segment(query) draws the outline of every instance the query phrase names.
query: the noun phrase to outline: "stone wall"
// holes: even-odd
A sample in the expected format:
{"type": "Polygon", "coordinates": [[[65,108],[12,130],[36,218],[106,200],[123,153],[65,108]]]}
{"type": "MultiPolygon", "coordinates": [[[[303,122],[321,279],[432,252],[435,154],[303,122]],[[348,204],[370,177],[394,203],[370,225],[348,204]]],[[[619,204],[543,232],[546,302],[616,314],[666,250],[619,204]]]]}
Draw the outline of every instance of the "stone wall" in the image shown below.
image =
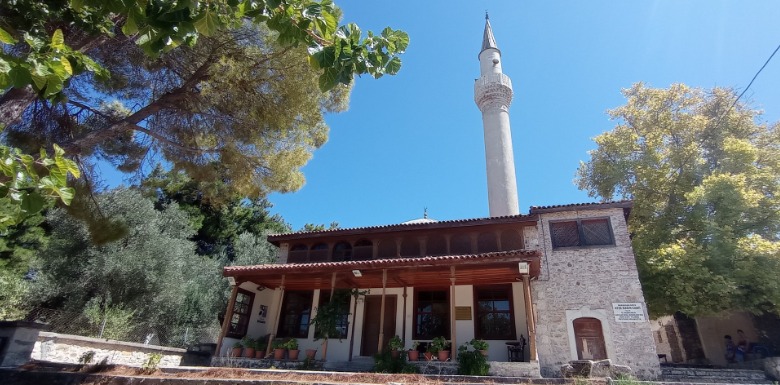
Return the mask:
{"type": "Polygon", "coordinates": [[[182,349],[94,338],[79,336],[45,332],[41,332],[32,352],[31,359],[43,361],[63,363],[80,363],[81,358],[90,351],[95,353],[91,363],[98,363],[106,359],[105,363],[141,367],[154,352],[163,356],[158,366],[163,367],[179,366],[186,351],[182,349]]]}
{"type": "Polygon", "coordinates": [[[542,375],[546,377],[560,377],[560,367],[572,360],[578,360],[574,336],[572,321],[580,317],[592,317],[601,321],[608,358],[616,365],[628,365],[639,378],[648,379],[656,378],[660,370],[649,321],[639,322],[616,322],[612,303],[640,303],[648,321],[645,303],[622,208],[574,210],[546,213],[542,214],[538,229],[543,254],[540,278],[532,283],[532,294],[535,307],[537,331],[537,351],[542,375]],[[611,221],[615,244],[608,246],[570,247],[552,250],[549,221],[559,220],[607,217],[611,221]]]}
{"type": "Polygon", "coordinates": [[[764,359],[764,372],[775,381],[780,381],[780,357],[769,357],[764,359]]]}

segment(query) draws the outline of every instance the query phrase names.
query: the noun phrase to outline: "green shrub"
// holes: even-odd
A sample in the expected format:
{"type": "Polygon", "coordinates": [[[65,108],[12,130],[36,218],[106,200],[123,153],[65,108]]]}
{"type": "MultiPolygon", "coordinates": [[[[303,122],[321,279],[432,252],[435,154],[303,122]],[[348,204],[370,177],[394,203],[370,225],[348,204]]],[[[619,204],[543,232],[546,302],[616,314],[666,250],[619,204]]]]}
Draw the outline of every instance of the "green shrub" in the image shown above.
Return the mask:
{"type": "Polygon", "coordinates": [[[461,345],[458,350],[458,375],[469,375],[484,376],[488,375],[490,367],[485,356],[482,355],[480,351],[474,350],[468,350],[467,345],[461,345]]]}
{"type": "Polygon", "coordinates": [[[374,359],[375,363],[373,371],[379,373],[419,373],[419,368],[416,366],[407,362],[405,354],[399,354],[398,358],[393,358],[389,350],[384,352],[374,355],[374,359]]]}

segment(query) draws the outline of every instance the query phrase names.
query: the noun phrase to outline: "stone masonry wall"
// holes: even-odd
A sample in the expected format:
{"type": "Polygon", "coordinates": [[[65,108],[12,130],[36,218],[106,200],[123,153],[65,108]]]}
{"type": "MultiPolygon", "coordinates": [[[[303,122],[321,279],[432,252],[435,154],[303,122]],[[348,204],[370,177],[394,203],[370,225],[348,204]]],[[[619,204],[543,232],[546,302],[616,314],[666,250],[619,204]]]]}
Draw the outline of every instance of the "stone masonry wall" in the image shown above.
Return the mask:
{"type": "Polygon", "coordinates": [[[179,366],[186,350],[182,349],[117,341],[54,333],[41,332],[31,354],[31,359],[43,361],[63,363],[80,363],[81,356],[90,351],[94,352],[92,363],[98,363],[105,359],[106,363],[139,367],[143,365],[153,353],[161,354],[162,358],[159,364],[160,367],[166,367],[179,366]]]}
{"type": "Polygon", "coordinates": [[[540,278],[532,283],[532,292],[537,320],[537,348],[542,376],[559,378],[561,365],[577,359],[572,320],[581,317],[592,317],[601,320],[608,357],[613,364],[630,366],[635,375],[644,379],[651,379],[658,376],[660,369],[649,321],[641,322],[616,322],[611,304],[620,302],[641,303],[648,321],[645,302],[638,277],[635,258],[632,250],[622,208],[592,210],[575,210],[542,214],[538,228],[543,255],[540,278]],[[553,220],[600,218],[610,217],[615,242],[614,246],[572,247],[552,251],[549,222],[553,220]]]}

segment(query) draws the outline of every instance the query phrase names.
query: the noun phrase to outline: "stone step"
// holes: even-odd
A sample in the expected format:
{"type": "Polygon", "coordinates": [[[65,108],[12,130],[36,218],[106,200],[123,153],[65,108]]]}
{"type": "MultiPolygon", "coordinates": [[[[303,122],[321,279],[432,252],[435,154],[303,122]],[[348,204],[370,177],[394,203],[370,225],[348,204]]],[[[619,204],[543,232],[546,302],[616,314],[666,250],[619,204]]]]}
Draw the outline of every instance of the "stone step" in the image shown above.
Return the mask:
{"type": "Polygon", "coordinates": [[[349,372],[371,372],[375,364],[373,358],[367,357],[353,357],[353,361],[325,361],[323,369],[328,371],[349,372]]]}
{"type": "Polygon", "coordinates": [[[764,372],[759,370],[737,369],[722,369],[700,368],[670,367],[662,367],[662,377],[664,381],[675,382],[704,383],[755,384],[771,384],[772,382],[768,380],[764,372]]]}

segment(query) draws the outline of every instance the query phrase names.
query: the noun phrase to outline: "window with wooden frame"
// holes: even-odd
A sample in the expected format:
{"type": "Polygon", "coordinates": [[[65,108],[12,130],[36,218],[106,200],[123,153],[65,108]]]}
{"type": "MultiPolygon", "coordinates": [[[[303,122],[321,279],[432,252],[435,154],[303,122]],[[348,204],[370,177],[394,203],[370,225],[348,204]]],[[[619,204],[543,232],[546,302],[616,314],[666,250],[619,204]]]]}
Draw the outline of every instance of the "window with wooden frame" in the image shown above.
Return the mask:
{"type": "Polygon", "coordinates": [[[595,218],[591,219],[584,219],[569,221],[562,221],[550,222],[550,234],[553,248],[572,247],[597,246],[614,245],[614,239],[609,218],[595,218]]]}
{"type": "MultiPolygon", "coordinates": [[[[349,321],[350,309],[349,309],[351,297],[348,290],[336,290],[336,296],[334,297],[335,305],[339,311],[339,315],[336,321],[336,327],[339,331],[339,335],[332,335],[328,338],[334,338],[343,339],[347,338],[347,333],[349,325],[349,321]]],[[[320,294],[318,308],[331,301],[331,294],[330,290],[322,290],[320,294]]],[[[315,330],[315,337],[319,334],[317,330],[315,330]]]]}
{"type": "Polygon", "coordinates": [[[512,285],[502,285],[498,286],[474,286],[475,332],[475,337],[479,339],[490,340],[512,340],[516,339],[516,330],[514,320],[512,292],[512,285]]]}
{"type": "Polygon", "coordinates": [[[414,321],[413,338],[420,340],[428,340],[442,336],[450,340],[450,310],[448,290],[416,290],[415,293],[414,321]]]}
{"type": "Polygon", "coordinates": [[[233,338],[241,338],[246,335],[253,302],[254,294],[246,290],[238,288],[237,290],[236,299],[234,304],[231,318],[226,336],[233,338]]]}
{"type": "Polygon", "coordinates": [[[283,303],[280,316],[279,326],[277,332],[277,337],[294,338],[308,338],[308,330],[311,317],[311,310],[313,298],[313,291],[285,291],[283,303]]]}

